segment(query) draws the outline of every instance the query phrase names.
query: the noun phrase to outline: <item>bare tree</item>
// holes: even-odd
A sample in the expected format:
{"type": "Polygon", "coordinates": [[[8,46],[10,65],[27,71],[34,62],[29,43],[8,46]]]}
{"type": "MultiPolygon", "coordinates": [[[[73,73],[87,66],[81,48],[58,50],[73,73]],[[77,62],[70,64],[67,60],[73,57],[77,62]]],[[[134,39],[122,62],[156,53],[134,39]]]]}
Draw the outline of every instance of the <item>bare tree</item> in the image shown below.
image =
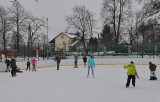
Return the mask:
{"type": "Polygon", "coordinates": [[[6,57],[7,55],[6,51],[7,53],[6,49],[8,48],[6,48],[7,46],[7,42],[9,42],[9,32],[11,29],[11,25],[9,20],[8,11],[2,6],[0,6],[0,36],[1,42],[3,46],[3,52],[5,55],[6,57]]]}
{"type": "Polygon", "coordinates": [[[144,4],[143,9],[144,12],[143,13],[149,17],[154,15],[160,12],[160,1],[158,0],[146,0],[148,1],[144,4]]]}
{"type": "Polygon", "coordinates": [[[93,13],[91,11],[87,10],[85,6],[75,6],[73,9],[73,14],[71,16],[67,16],[66,20],[68,24],[68,28],[72,29],[78,32],[79,32],[79,36],[81,41],[82,41],[84,48],[86,51],[86,47],[85,40],[87,36],[91,36],[93,35],[93,31],[95,27],[95,21],[93,13]]]}
{"type": "Polygon", "coordinates": [[[26,21],[26,25],[27,23],[26,27],[27,31],[28,29],[31,30],[29,37],[28,35],[28,40],[33,42],[33,44],[37,36],[44,36],[42,35],[41,35],[43,31],[42,32],[42,28],[46,28],[46,20],[43,18],[39,18],[32,16],[34,15],[29,15],[27,20],[26,21]],[[30,25],[30,29],[29,27],[30,25]]]}
{"type": "MultiPolygon", "coordinates": [[[[46,23],[44,19],[33,17],[35,16],[30,15],[26,21],[27,22],[26,25],[27,23],[26,28],[28,31],[28,37],[27,35],[28,39],[27,44],[28,45],[28,49],[30,49],[30,46],[33,51],[33,45],[36,41],[37,42],[42,38],[43,34],[42,28],[45,28],[46,27],[46,23]]],[[[28,57],[30,56],[29,54],[28,57]]]]}
{"type": "Polygon", "coordinates": [[[125,16],[127,15],[129,5],[131,2],[131,0],[104,0],[101,14],[103,21],[104,19],[104,24],[106,24],[111,25],[112,31],[114,35],[112,36],[114,36],[114,40],[116,49],[116,53],[118,50],[118,45],[120,38],[122,25],[125,20],[125,16]]]}
{"type": "Polygon", "coordinates": [[[20,37],[21,39],[22,37],[21,38],[22,34],[25,24],[25,22],[24,22],[26,19],[27,18],[26,13],[23,6],[21,5],[19,1],[15,0],[12,2],[12,6],[8,8],[10,9],[9,10],[11,14],[10,13],[12,24],[13,24],[13,28],[17,30],[13,31],[17,33],[12,33],[17,35],[13,37],[17,37],[16,38],[12,38],[16,40],[15,43],[16,41],[15,49],[19,52],[20,39],[21,41],[20,37]]]}

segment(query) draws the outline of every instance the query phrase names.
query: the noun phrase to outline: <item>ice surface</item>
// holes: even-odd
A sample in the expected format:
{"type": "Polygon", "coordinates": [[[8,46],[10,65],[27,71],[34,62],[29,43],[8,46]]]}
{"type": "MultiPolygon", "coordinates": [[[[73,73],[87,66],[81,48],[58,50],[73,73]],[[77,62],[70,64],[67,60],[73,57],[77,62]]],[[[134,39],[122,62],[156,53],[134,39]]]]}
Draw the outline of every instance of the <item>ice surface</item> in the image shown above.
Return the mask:
{"type": "Polygon", "coordinates": [[[11,77],[10,73],[0,73],[0,102],[159,102],[160,100],[160,72],[158,68],[156,72],[158,80],[154,81],[149,80],[150,73],[147,65],[138,65],[137,70],[139,74],[140,79],[136,79],[136,85],[135,89],[131,84],[129,88],[125,88],[126,81],[127,77],[126,72],[122,65],[101,65],[95,67],[95,78],[90,77],[86,79],[87,72],[87,68],[83,68],[83,66],[79,66],[79,68],[73,68],[73,66],[62,66],[58,72],[55,67],[49,68],[43,68],[37,69],[37,72],[27,71],[23,70],[23,73],[17,73],[17,77],[11,77]]]}

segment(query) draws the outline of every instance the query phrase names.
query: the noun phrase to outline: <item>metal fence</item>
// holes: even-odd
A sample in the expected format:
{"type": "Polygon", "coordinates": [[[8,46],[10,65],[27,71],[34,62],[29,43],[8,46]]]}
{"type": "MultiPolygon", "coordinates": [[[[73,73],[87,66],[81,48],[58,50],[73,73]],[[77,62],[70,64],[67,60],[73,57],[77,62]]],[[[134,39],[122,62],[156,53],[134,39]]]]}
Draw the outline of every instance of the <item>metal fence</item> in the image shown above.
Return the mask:
{"type": "MultiPolygon", "coordinates": [[[[85,51],[84,49],[79,47],[75,47],[65,46],[62,48],[57,49],[60,45],[55,46],[54,44],[47,44],[37,43],[31,44],[27,43],[24,43],[20,44],[19,52],[16,50],[15,50],[13,46],[8,46],[6,47],[14,51],[8,52],[8,49],[7,50],[6,56],[10,58],[13,54],[13,52],[16,53],[16,57],[23,61],[27,58],[30,57],[35,57],[39,60],[54,59],[54,57],[57,53],[61,54],[61,57],[64,58],[70,58],[74,56],[75,55],[82,56],[87,54],[91,54],[98,58],[102,58],[103,57],[108,58],[115,57],[113,58],[120,57],[126,57],[141,58],[145,58],[145,57],[149,58],[160,57],[160,44],[154,44],[154,47],[153,44],[136,44],[131,46],[127,44],[120,44],[117,46],[112,45],[114,44],[108,44],[104,46],[103,44],[103,46],[99,44],[98,46],[87,46],[87,48],[85,51]]],[[[3,54],[3,51],[1,51],[1,54],[3,54]]]]}

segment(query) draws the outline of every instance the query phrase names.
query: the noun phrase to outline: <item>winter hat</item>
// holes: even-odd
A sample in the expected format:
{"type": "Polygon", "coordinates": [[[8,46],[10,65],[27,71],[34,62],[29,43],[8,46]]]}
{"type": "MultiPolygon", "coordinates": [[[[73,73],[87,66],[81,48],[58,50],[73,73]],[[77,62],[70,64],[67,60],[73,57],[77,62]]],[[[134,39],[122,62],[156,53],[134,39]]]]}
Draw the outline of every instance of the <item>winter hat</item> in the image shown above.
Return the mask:
{"type": "Polygon", "coordinates": [[[134,64],[134,62],[132,61],[129,63],[134,64]]]}

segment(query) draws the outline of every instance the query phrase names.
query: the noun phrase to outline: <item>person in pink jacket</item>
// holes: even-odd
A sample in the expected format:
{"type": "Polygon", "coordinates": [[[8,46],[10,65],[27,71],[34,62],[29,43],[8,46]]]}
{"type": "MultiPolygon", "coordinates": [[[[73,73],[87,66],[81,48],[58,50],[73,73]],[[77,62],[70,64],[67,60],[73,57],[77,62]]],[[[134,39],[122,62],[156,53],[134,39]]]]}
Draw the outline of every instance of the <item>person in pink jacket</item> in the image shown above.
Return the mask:
{"type": "Polygon", "coordinates": [[[37,62],[34,57],[31,61],[31,63],[33,67],[32,71],[36,71],[36,66],[37,62]]]}

